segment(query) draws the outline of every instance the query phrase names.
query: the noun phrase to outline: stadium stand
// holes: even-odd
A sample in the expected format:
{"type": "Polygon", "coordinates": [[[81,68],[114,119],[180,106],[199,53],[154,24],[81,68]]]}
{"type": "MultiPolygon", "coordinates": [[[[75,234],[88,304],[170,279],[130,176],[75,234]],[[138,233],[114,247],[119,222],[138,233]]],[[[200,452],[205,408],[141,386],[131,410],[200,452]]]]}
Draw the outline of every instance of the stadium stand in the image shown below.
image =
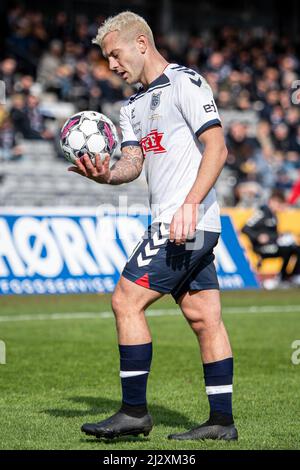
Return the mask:
{"type": "MultiPolygon", "coordinates": [[[[67,164],[62,157],[58,143],[60,126],[72,113],[86,109],[93,109],[107,114],[117,125],[120,106],[135,91],[109,70],[99,48],[90,44],[101,18],[90,21],[83,15],[74,15],[74,23],[70,24],[65,12],[58,12],[53,18],[39,11],[27,10],[18,5],[8,11],[8,33],[0,67],[0,78],[6,85],[7,104],[0,106],[1,205],[89,205],[99,201],[115,202],[122,193],[134,202],[147,202],[146,185],[143,177],[125,187],[103,187],[91,184],[83,179],[66,173],[67,164]]],[[[283,189],[288,198],[300,175],[300,98],[295,90],[295,85],[300,69],[297,47],[291,38],[258,27],[246,30],[231,26],[225,26],[216,32],[192,33],[183,40],[179,35],[158,35],[157,40],[158,48],[169,61],[185,64],[201,73],[211,85],[223,120],[229,153],[227,163],[217,185],[221,206],[257,207],[274,188],[283,189]]],[[[290,198],[296,206],[300,199],[290,198]]]]}

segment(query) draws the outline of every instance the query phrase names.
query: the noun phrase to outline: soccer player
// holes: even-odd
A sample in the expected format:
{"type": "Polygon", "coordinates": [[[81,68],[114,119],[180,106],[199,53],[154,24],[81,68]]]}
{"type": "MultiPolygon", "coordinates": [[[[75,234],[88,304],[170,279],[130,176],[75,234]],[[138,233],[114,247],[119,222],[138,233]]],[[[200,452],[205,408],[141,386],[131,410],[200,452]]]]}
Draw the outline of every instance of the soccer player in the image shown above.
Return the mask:
{"type": "Polygon", "coordinates": [[[141,83],[142,87],[120,110],[120,124],[122,131],[122,157],[113,167],[109,168],[109,154],[102,163],[97,155],[94,166],[86,154],[70,170],[102,184],[116,185],[132,181],[139,176],[144,166],[149,189],[152,223],[128,260],[112,297],[112,308],[115,314],[120,356],[120,373],[122,389],[122,404],[118,412],[104,421],[83,424],[82,431],[90,435],[109,438],[125,435],[149,434],[154,425],[147,407],[146,390],[152,355],[152,340],[144,310],[166,293],[171,293],[195,334],[199,343],[205,382],[210,408],[209,420],[186,432],[168,435],[169,439],[214,439],[237,440],[237,433],[232,414],[233,357],[227,333],[221,317],[219,289],[214,263],[213,249],[217,244],[221,228],[218,204],[213,186],[224,165],[227,155],[220,119],[210,88],[205,79],[192,70],[178,64],[168,63],[156,49],[151,29],[143,18],[131,12],[123,12],[106,20],[99,29],[95,42],[100,46],[109,66],[129,84],[141,83]]]}
{"type": "Polygon", "coordinates": [[[276,189],[272,191],[267,204],[263,204],[259,208],[247,222],[241,231],[248,236],[252,244],[254,252],[257,253],[262,259],[281,257],[283,262],[281,268],[278,278],[274,279],[271,285],[277,287],[282,282],[290,283],[290,285],[300,285],[300,247],[296,242],[293,236],[288,233],[279,234],[278,229],[278,222],[277,213],[285,209],[285,198],[284,193],[280,190],[276,189]],[[291,272],[287,271],[291,257],[295,257],[295,262],[291,272]]]}

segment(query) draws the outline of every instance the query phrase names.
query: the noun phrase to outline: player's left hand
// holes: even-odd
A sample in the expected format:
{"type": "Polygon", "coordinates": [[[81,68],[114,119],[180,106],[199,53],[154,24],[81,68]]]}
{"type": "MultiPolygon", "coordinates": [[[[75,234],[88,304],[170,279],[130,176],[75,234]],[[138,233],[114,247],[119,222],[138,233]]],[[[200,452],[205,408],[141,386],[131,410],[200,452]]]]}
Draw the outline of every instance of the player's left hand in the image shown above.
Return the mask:
{"type": "Polygon", "coordinates": [[[185,244],[187,240],[193,238],[196,230],[197,221],[198,209],[199,204],[193,203],[184,203],[175,213],[172,219],[170,226],[170,233],[169,237],[171,242],[175,242],[176,246],[177,245],[185,244]]]}

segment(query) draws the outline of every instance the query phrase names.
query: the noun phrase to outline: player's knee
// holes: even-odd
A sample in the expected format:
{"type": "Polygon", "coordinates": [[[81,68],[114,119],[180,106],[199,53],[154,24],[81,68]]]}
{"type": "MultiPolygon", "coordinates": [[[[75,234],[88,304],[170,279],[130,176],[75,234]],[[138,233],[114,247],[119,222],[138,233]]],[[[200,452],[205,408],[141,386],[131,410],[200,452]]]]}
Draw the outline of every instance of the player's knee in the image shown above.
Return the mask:
{"type": "Polygon", "coordinates": [[[115,317],[120,318],[127,317],[133,315],[134,315],[140,312],[140,307],[136,304],[138,303],[131,300],[130,299],[130,298],[126,293],[121,290],[116,290],[114,294],[112,296],[111,304],[115,317]]]}
{"type": "Polygon", "coordinates": [[[111,302],[111,306],[114,314],[116,316],[120,316],[124,310],[125,306],[125,301],[124,296],[122,293],[115,291],[112,296],[111,302]]]}
{"type": "Polygon", "coordinates": [[[222,321],[221,314],[221,309],[219,305],[212,305],[210,306],[206,306],[202,308],[184,310],[186,311],[184,313],[192,329],[197,335],[201,333],[205,333],[205,331],[210,331],[219,328],[222,321]]]}
{"type": "Polygon", "coordinates": [[[222,320],[220,319],[206,319],[206,318],[199,321],[190,323],[192,329],[196,335],[200,335],[205,336],[203,335],[210,334],[208,335],[214,334],[214,332],[218,331],[222,324],[222,320]]]}

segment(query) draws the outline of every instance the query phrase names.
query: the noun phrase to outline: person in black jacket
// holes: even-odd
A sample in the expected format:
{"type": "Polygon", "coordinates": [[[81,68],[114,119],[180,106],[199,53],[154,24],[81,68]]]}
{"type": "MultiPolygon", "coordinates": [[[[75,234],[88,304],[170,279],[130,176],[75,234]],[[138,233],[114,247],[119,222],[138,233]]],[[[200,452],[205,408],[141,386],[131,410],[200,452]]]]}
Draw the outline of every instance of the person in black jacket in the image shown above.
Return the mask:
{"type": "Polygon", "coordinates": [[[284,194],[279,190],[274,190],[269,198],[268,205],[261,206],[254,214],[242,229],[242,232],[248,236],[252,244],[254,252],[260,255],[262,259],[267,258],[281,257],[283,262],[279,278],[280,281],[292,281],[300,284],[300,248],[295,241],[294,237],[289,233],[279,235],[277,225],[278,221],[276,215],[278,211],[283,210],[285,202],[284,194]],[[297,257],[291,273],[287,273],[287,267],[292,256],[297,257]]]}

